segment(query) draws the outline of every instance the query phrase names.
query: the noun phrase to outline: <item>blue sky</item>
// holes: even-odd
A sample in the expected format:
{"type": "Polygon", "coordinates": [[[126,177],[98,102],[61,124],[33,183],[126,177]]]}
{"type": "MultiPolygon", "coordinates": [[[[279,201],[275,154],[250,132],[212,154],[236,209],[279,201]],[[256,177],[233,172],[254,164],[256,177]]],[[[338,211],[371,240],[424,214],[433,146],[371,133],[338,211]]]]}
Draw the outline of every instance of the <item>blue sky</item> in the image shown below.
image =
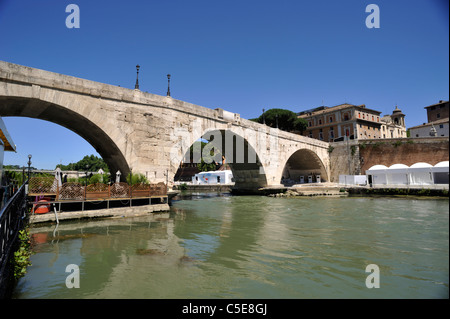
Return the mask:
{"type": "MultiPolygon", "coordinates": [[[[362,104],[389,115],[397,104],[406,115],[407,128],[426,122],[425,106],[449,99],[449,14],[448,1],[360,0],[327,1],[271,0],[224,1],[170,0],[151,1],[57,0],[22,1],[0,0],[0,60],[134,89],[136,64],[142,65],[139,76],[140,90],[162,95],[166,94],[168,73],[172,74],[171,93],[174,98],[211,108],[220,107],[232,112],[240,113],[243,118],[259,117],[263,108],[285,108],[296,112],[322,105],[333,106],[343,103],[362,104]],[[72,2],[80,7],[80,29],[67,29],[65,7],[72,2]],[[376,3],[380,9],[380,29],[366,28],[366,5],[376,3]]],[[[90,145],[72,132],[56,124],[33,119],[4,117],[4,121],[17,147],[17,153],[5,153],[5,164],[25,164],[29,153],[33,155],[33,165],[40,168],[54,168],[55,164],[74,162],[89,154],[98,155],[90,145]]]]}

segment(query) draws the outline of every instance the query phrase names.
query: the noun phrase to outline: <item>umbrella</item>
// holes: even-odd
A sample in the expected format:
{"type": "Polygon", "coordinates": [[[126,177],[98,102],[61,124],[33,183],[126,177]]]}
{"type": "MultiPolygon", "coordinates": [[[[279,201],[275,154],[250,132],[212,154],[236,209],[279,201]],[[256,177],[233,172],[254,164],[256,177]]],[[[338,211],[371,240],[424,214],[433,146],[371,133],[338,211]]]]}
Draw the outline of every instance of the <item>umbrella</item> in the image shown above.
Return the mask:
{"type": "Polygon", "coordinates": [[[51,189],[52,192],[56,192],[57,188],[61,187],[62,186],[61,177],[62,173],[60,168],[58,166],[55,171],[55,178],[53,183],[51,189]]]}

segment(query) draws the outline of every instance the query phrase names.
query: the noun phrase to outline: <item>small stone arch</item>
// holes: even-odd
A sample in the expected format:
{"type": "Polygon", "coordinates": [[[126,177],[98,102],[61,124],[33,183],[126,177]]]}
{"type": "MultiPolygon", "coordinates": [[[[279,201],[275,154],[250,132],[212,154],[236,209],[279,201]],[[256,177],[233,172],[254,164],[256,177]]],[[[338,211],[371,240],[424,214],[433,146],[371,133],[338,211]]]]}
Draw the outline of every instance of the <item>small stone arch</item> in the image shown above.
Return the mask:
{"type": "Polygon", "coordinates": [[[320,176],[320,182],[326,182],[330,180],[325,166],[320,157],[313,151],[309,149],[303,148],[295,151],[288,157],[282,169],[281,175],[280,184],[299,184],[301,181],[301,176],[303,176],[303,182],[308,184],[308,176],[313,176],[313,182],[317,182],[316,177],[320,176]]]}

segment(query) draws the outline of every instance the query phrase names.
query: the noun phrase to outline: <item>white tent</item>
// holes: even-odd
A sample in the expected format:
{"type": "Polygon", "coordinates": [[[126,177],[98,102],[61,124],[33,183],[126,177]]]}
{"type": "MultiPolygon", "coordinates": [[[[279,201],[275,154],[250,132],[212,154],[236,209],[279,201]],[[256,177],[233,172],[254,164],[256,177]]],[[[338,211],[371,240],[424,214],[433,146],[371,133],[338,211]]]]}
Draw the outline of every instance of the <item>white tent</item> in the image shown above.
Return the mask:
{"type": "Polygon", "coordinates": [[[433,179],[435,184],[449,184],[449,161],[438,162],[433,168],[432,166],[431,170],[433,175],[433,179]]]}
{"type": "Polygon", "coordinates": [[[387,167],[383,165],[374,165],[366,171],[366,175],[372,176],[368,178],[370,184],[371,183],[374,185],[383,185],[387,184],[386,173],[387,167]]]}
{"type": "Polygon", "coordinates": [[[225,170],[221,171],[215,171],[201,172],[192,177],[192,183],[195,184],[229,184],[233,182],[232,177],[233,179],[233,175],[231,170],[225,170]]]}
{"type": "Polygon", "coordinates": [[[414,164],[410,166],[409,170],[409,183],[412,185],[429,185],[434,184],[433,180],[433,176],[431,171],[432,165],[423,162],[419,162],[414,164]]]}
{"type": "Polygon", "coordinates": [[[404,164],[394,164],[387,168],[386,172],[387,184],[396,185],[407,185],[408,183],[408,166],[404,164]]]}

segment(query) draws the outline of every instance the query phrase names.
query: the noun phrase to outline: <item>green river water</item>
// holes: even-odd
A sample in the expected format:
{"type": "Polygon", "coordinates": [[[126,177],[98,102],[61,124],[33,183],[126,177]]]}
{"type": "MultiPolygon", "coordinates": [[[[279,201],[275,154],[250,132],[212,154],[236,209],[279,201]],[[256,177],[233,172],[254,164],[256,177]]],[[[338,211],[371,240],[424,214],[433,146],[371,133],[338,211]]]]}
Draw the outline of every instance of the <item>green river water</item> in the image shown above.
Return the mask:
{"type": "Polygon", "coordinates": [[[428,199],[357,197],[331,198],[274,198],[258,196],[235,196],[202,194],[188,199],[174,201],[170,212],[140,217],[69,222],[62,222],[55,230],[55,225],[34,226],[30,229],[35,243],[28,273],[18,283],[12,298],[273,298],[449,298],[449,201],[445,199],[428,199]],[[366,288],[366,277],[372,274],[365,270],[370,263],[379,266],[379,288],[366,288]],[[71,273],[65,269],[70,264],[79,268],[79,288],[68,288],[65,281],[71,273]]]}

